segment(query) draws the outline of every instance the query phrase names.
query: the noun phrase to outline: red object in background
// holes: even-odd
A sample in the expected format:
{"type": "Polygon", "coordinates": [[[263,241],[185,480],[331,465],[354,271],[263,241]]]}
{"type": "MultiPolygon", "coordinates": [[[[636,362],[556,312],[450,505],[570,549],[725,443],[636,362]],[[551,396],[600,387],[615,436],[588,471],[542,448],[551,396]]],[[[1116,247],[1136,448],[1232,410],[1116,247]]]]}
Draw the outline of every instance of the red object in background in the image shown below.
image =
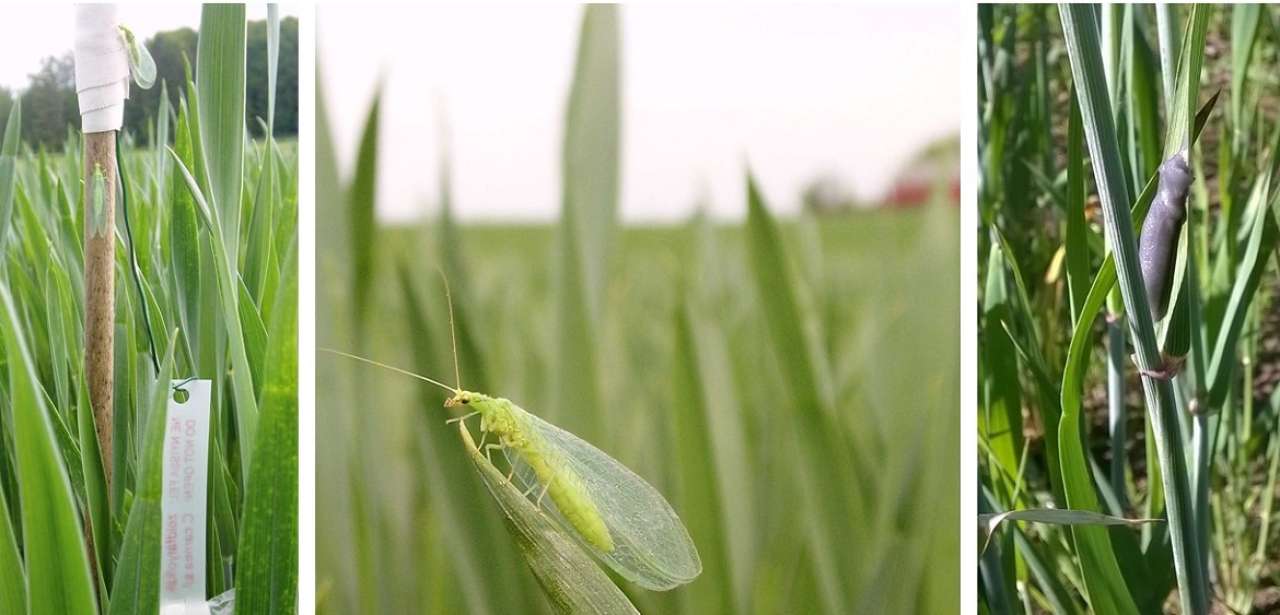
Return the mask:
{"type": "MultiPolygon", "coordinates": [[[[935,188],[934,181],[917,178],[908,177],[899,180],[892,186],[883,201],[885,207],[893,209],[905,209],[919,206],[928,202],[935,188]]],[[[948,193],[953,205],[958,205],[960,200],[960,183],[958,177],[953,177],[948,183],[948,193]]]]}
{"type": "Polygon", "coordinates": [[[892,186],[884,201],[885,206],[891,208],[907,208],[922,205],[928,198],[933,188],[926,182],[911,180],[902,180],[892,186]]]}

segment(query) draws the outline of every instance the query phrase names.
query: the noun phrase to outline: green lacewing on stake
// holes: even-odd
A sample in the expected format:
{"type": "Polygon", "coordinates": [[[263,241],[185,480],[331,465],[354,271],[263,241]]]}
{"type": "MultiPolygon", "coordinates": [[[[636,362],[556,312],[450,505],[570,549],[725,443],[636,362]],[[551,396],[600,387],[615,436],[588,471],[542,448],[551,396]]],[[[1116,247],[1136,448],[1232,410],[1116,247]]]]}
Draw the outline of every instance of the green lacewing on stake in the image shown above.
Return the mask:
{"type": "Polygon", "coordinates": [[[156,65],[146,46],[140,43],[132,31],[121,24],[118,28],[125,44],[130,64],[130,73],[136,83],[143,89],[149,89],[154,83],[157,73],[156,65]]]}
{"type": "MultiPolygon", "coordinates": [[[[618,461],[582,439],[530,413],[509,400],[461,389],[454,339],[455,388],[430,378],[356,355],[329,349],[323,350],[436,385],[452,393],[444,402],[444,408],[469,408],[472,412],[448,421],[463,421],[478,414],[484,452],[503,450],[515,474],[528,488],[524,491],[542,507],[584,546],[622,577],[647,589],[665,591],[694,580],[702,570],[699,556],[685,526],[664,497],[654,487],[618,461]],[[489,434],[498,438],[498,443],[483,444],[489,434]]],[[[451,330],[454,322],[449,298],[451,330]]]]}
{"type": "Polygon", "coordinates": [[[90,225],[90,237],[96,237],[105,235],[107,231],[107,216],[105,204],[106,188],[105,176],[100,165],[95,165],[91,186],[93,207],[92,211],[93,215],[90,225]]]}

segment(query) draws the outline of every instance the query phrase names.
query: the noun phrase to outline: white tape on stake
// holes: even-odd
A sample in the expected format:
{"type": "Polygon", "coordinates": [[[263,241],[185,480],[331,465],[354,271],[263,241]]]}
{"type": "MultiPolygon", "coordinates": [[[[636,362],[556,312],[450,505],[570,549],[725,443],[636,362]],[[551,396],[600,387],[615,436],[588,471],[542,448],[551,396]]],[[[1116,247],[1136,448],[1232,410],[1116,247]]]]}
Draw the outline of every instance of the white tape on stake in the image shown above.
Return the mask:
{"type": "Polygon", "coordinates": [[[82,120],[82,130],[86,133],[103,132],[120,129],[123,121],[123,105],[129,91],[129,57],[118,26],[116,6],[111,4],[83,4],[76,7],[74,54],[77,93],[82,120]]]}
{"type": "Polygon", "coordinates": [[[170,385],[164,444],[160,575],[160,615],[209,615],[210,611],[205,599],[206,529],[206,508],[210,396],[211,380],[173,380],[170,385]],[[175,400],[175,388],[184,389],[189,394],[185,402],[175,400]]]}

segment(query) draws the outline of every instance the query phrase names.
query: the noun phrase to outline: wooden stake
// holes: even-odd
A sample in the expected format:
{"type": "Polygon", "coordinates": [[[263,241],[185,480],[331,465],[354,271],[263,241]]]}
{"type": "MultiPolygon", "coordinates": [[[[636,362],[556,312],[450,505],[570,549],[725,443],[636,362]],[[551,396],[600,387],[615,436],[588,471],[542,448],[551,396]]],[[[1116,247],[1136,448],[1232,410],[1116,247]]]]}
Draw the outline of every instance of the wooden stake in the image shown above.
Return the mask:
{"type": "Polygon", "coordinates": [[[85,365],[90,397],[101,455],[107,493],[112,494],[114,349],[114,255],[115,241],[114,220],[116,185],[115,131],[88,133],[84,134],[84,229],[84,267],[86,303],[85,324],[85,365]],[[94,173],[101,173],[105,180],[105,188],[101,197],[94,195],[94,173]],[[95,230],[95,216],[105,216],[105,232],[95,230]],[[102,211],[95,212],[95,198],[103,198],[102,211]]]}

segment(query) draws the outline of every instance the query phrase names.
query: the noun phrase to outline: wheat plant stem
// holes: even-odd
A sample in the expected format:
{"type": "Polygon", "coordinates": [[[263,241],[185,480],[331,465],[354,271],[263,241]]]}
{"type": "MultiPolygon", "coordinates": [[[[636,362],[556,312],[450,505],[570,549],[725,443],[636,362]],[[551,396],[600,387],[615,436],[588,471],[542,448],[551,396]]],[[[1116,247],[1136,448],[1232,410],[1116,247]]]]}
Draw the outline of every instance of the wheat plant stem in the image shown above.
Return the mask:
{"type": "MultiPolygon", "coordinates": [[[[1098,39],[1099,29],[1096,13],[1093,6],[1061,4],[1059,8],[1074,81],[1079,93],[1086,138],[1093,166],[1105,224],[1107,243],[1115,257],[1117,278],[1122,293],[1134,343],[1138,368],[1147,375],[1163,367],[1138,261],[1137,243],[1129,208],[1132,202],[1127,188],[1105,83],[1098,39]]],[[[1142,381],[1147,410],[1159,457],[1182,613],[1199,614],[1208,613],[1208,593],[1202,571],[1187,463],[1173,399],[1173,388],[1170,380],[1144,375],[1142,381]]]]}

